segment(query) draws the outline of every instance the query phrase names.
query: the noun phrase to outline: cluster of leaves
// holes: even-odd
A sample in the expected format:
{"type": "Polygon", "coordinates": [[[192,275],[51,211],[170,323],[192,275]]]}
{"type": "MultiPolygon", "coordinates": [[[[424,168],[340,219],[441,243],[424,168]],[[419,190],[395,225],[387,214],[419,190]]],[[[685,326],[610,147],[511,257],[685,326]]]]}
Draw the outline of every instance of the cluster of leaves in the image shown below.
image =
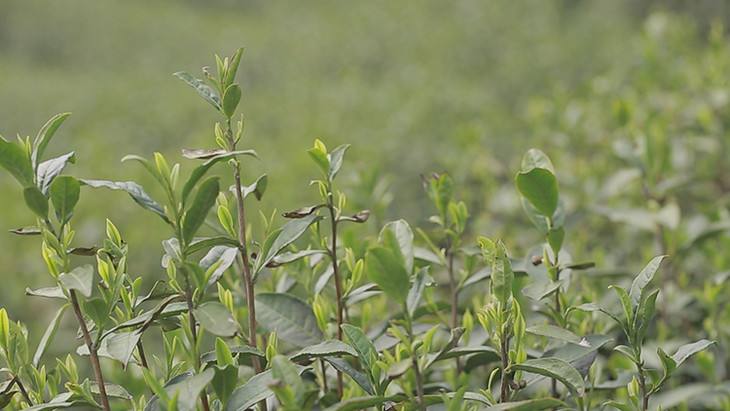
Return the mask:
{"type": "Polygon", "coordinates": [[[593,269],[593,262],[574,262],[564,248],[566,236],[566,211],[553,164],[541,150],[528,150],[514,180],[526,214],[542,240],[524,259],[513,258],[502,240],[470,237],[468,205],[455,198],[455,185],[446,173],[424,177],[424,186],[436,212],[429,228],[414,230],[404,219],[386,223],[374,238],[357,229],[368,222],[369,210],[348,210],[347,195],[335,187],[349,145],[329,149],[320,139],[307,152],[320,176],[311,183],[320,196],[317,203],[284,213],[285,223],[278,225],[275,215],[261,214],[263,228],[255,232],[246,215],[253,198],[260,200],[267,190],[266,174],[244,183],[244,160],[259,158],[255,150],[238,148],[244,131],[244,119],[235,120],[243,92],[235,80],[243,50],[216,60],[216,73],[204,68],[204,80],[184,72],[174,73],[221,115],[211,132],[217,148],[183,150],[183,157],[198,163],[183,182],[180,178],[181,167],[155,152],[152,160],[131,154],[122,160],[138,162],[153,178],[160,201],[135,182],[75,178],[61,173],[75,159],[73,153],[40,162],[45,148],[67,115],[54,116],[41,130],[35,140],[0,141],[0,163],[22,186],[26,205],[36,218],[35,225],[14,230],[15,234],[40,236],[42,256],[54,285],[27,292],[30,296],[55,299],[62,304],[31,358],[27,329],[0,308],[0,405],[13,409],[49,410],[82,406],[105,409],[236,411],[273,408],[287,410],[425,409],[437,405],[449,410],[492,410],[595,409],[646,410],[656,406],[651,398],[673,384],[681,366],[692,355],[709,348],[714,342],[704,339],[673,347],[674,355],[656,347],[659,369],[647,365],[647,336],[656,330],[659,290],[650,286],[665,256],[655,257],[633,280],[628,288],[615,284],[616,300],[577,292],[581,271],[593,269]],[[75,246],[71,221],[83,187],[124,191],[142,208],[157,215],[169,229],[170,237],[161,244],[161,278],[144,293],[142,279],[129,274],[128,244],[113,223],[107,219],[106,236],[98,246],[75,246]],[[69,307],[73,311],[83,344],[72,354],[51,362],[43,357],[69,307]],[[91,375],[79,370],[77,357],[88,357],[91,375]],[[96,262],[77,265],[75,255],[96,262]],[[221,180],[231,178],[231,187],[221,190],[221,180]],[[212,177],[214,165],[228,170],[212,177]]]}

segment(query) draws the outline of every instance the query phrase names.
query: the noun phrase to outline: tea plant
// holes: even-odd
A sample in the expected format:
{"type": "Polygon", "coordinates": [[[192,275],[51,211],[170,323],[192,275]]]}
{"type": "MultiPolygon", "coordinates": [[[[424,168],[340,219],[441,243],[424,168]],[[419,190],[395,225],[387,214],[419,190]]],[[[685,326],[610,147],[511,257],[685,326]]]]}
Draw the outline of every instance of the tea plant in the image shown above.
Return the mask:
{"type": "MultiPolygon", "coordinates": [[[[62,174],[75,159],[74,151],[42,162],[43,153],[67,114],[52,117],[34,139],[0,140],[0,165],[20,183],[33,225],[13,230],[14,234],[41,237],[41,255],[54,285],[27,291],[28,295],[62,301],[31,357],[29,332],[4,309],[0,309],[0,406],[10,409],[48,410],[75,407],[146,410],[314,410],[399,409],[498,410],[593,409],[646,410],[661,407],[654,399],[683,381],[698,380],[697,373],[677,375],[689,358],[715,344],[709,338],[678,345],[657,332],[655,313],[663,303],[650,285],[665,256],[655,257],[629,284],[612,284],[619,302],[594,291],[592,278],[579,278],[596,264],[573,262],[566,241],[569,209],[559,192],[558,176],[547,154],[533,148],[525,155],[514,182],[528,218],[539,231],[540,243],[517,259],[502,240],[472,235],[466,203],[455,199],[455,182],[446,174],[434,174],[423,181],[435,212],[429,229],[414,228],[402,218],[373,229],[369,210],[352,210],[339,177],[349,144],[330,149],[320,139],[307,151],[320,175],[309,184],[319,192],[315,204],[284,213],[280,224],[276,212],[261,212],[261,223],[250,223],[250,195],[260,200],[266,191],[268,176],[248,177],[244,160],[259,158],[255,150],[238,148],[244,135],[244,118],[235,120],[243,92],[236,80],[242,49],[227,58],[216,57],[216,73],[205,67],[203,80],[185,72],[175,73],[221,115],[210,131],[217,149],[183,149],[182,156],[199,163],[188,173],[160,153],[146,157],[128,154],[122,161],[140,163],[155,185],[146,187],[132,181],[77,178],[62,174]],[[124,236],[109,219],[99,245],[74,246],[71,222],[83,187],[125,191],[137,205],[157,216],[170,231],[161,244],[161,272],[146,274],[151,286],[143,292],[143,279],[129,274],[136,270],[124,236]],[[56,359],[44,358],[69,307],[74,314],[83,346],[56,359]],[[650,344],[672,346],[673,356],[657,348],[658,367],[651,364],[646,353],[650,344]],[[78,366],[77,356],[88,357],[88,366],[78,366]],[[95,257],[95,264],[76,262],[95,257]],[[232,179],[230,189],[220,186],[232,179]]],[[[703,303],[711,307],[723,286],[707,286],[703,303]]],[[[723,312],[714,307],[710,321],[720,324],[723,312]]],[[[716,380],[719,402],[723,401],[722,384],[716,380]]],[[[723,342],[719,332],[708,336],[723,342]]]]}

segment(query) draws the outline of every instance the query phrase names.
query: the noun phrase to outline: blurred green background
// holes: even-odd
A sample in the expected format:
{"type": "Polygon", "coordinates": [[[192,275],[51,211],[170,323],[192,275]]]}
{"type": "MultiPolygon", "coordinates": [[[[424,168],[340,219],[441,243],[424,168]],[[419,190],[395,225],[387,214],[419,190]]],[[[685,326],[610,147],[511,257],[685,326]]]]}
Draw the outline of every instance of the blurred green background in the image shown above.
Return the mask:
{"type": "MultiPolygon", "coordinates": [[[[240,45],[246,49],[240,72],[246,128],[243,146],[257,149],[262,161],[246,165],[247,179],[269,173],[269,190],[260,207],[267,213],[306,205],[316,194],[307,183],[318,174],[304,151],[319,137],[329,146],[351,142],[342,188],[351,196],[353,212],[363,206],[377,209],[376,222],[400,216],[426,227],[429,210],[419,175],[447,171],[460,183],[458,195],[469,202],[473,233],[507,237],[517,254],[538,240],[521,210],[511,181],[524,151],[533,146],[543,149],[555,162],[572,227],[566,244],[582,258],[597,260],[600,266],[640,267],[655,250],[653,226],[641,226],[647,214],[673,203],[683,218],[675,220],[670,209],[667,226],[679,240],[693,236],[699,228],[724,219],[730,182],[727,138],[730,53],[723,24],[730,12],[723,1],[432,1],[302,2],[240,1],[79,1],[3,0],[0,11],[0,132],[6,137],[32,135],[56,112],[73,111],[49,149],[54,155],[75,149],[79,161],[66,171],[79,177],[150,182],[139,167],[119,161],[128,152],[148,156],[158,150],[190,171],[192,164],[179,155],[181,147],[213,147],[212,125],[218,118],[190,89],[170,74],[181,69],[198,75],[202,66],[213,63],[213,53],[229,54],[240,45]],[[651,209],[632,171],[631,153],[642,149],[641,141],[657,141],[670,148],[656,182],[687,174],[702,184],[686,184],[668,194],[668,201],[651,209]]],[[[165,228],[158,218],[139,209],[121,193],[84,190],[75,221],[78,245],[94,245],[103,235],[105,217],[113,219],[129,242],[133,273],[150,279],[164,275],[159,265],[165,228]]],[[[0,234],[0,304],[36,331],[47,323],[51,310],[21,293],[24,288],[50,285],[41,262],[37,238],[20,238],[0,234]]],[[[1,231],[33,223],[15,183],[4,173],[0,179],[2,203],[1,231]]],[[[709,270],[725,267],[727,257],[716,255],[709,270]]]]}

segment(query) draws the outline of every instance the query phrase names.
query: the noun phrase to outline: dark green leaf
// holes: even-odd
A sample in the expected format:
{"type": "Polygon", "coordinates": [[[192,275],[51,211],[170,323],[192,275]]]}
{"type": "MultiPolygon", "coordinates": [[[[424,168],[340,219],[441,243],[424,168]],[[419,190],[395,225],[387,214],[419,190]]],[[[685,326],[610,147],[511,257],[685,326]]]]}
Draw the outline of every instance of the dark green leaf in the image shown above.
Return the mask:
{"type": "Polygon", "coordinates": [[[374,282],[389,296],[394,299],[397,303],[402,304],[406,302],[408,295],[410,286],[409,275],[402,264],[402,260],[389,248],[377,246],[369,250],[366,257],[366,265],[369,278],[374,282]]]}
{"type": "Polygon", "coordinates": [[[298,362],[309,359],[327,356],[338,356],[343,355],[358,356],[358,353],[350,346],[338,340],[328,340],[317,344],[303,348],[289,358],[293,361],[298,362]]]}
{"type": "Polygon", "coordinates": [[[239,85],[235,84],[230,84],[226,89],[223,98],[222,106],[222,110],[225,115],[230,118],[234,115],[240,101],[241,97],[241,89],[239,85]]]}
{"type": "Polygon", "coordinates": [[[328,155],[329,160],[328,177],[330,181],[334,180],[342,165],[345,153],[350,146],[349,144],[345,144],[337,147],[331,151],[328,155]]]}
{"type": "Polygon", "coordinates": [[[363,369],[369,370],[372,369],[374,363],[378,358],[377,350],[371,341],[360,328],[349,324],[342,324],[341,327],[349,343],[356,351],[362,365],[363,369]]]}
{"type": "Polygon", "coordinates": [[[17,144],[8,141],[0,136],[0,166],[4,168],[13,175],[20,184],[25,187],[32,186],[34,174],[30,159],[24,148],[17,144]]]}
{"type": "Polygon", "coordinates": [[[78,202],[80,194],[80,182],[73,177],[69,176],[59,176],[51,183],[50,190],[50,197],[58,220],[64,223],[68,222],[72,215],[75,207],[78,202]]]}
{"type": "Polygon", "coordinates": [[[194,313],[197,320],[204,329],[214,335],[225,337],[232,337],[238,332],[239,326],[228,309],[219,302],[211,301],[202,304],[195,309],[194,313]]]}
{"type": "Polygon", "coordinates": [[[58,278],[60,284],[68,290],[75,290],[81,293],[85,297],[90,297],[92,293],[94,270],[92,266],[87,264],[76,268],[67,273],[61,273],[58,278]]]}
{"type": "Polygon", "coordinates": [[[585,390],[585,384],[583,378],[577,370],[567,362],[557,358],[539,358],[528,360],[522,363],[513,365],[514,369],[545,376],[555,379],[561,382],[577,397],[582,396],[585,390]]]}
{"type": "Polygon", "coordinates": [[[25,188],[23,192],[24,196],[25,202],[29,209],[40,218],[45,220],[47,218],[49,209],[48,200],[39,189],[35,186],[30,186],[25,188]]]}
{"type": "Polygon", "coordinates": [[[309,305],[295,297],[288,294],[278,293],[261,293],[256,296],[256,306],[257,320],[262,327],[277,333],[278,338],[297,347],[304,347],[320,343],[325,338],[317,325],[317,320],[309,305]]]}
{"type": "Polygon", "coordinates": [[[309,226],[321,217],[313,214],[303,218],[289,221],[282,228],[271,233],[265,242],[261,253],[254,266],[254,273],[257,273],[270,262],[286,247],[298,239],[306,230],[309,226]]]}
{"type": "Polygon", "coordinates": [[[192,204],[183,217],[182,234],[185,244],[189,244],[205,220],[210,210],[215,204],[219,191],[219,184],[218,177],[211,177],[202,183],[194,199],[192,204]]]}

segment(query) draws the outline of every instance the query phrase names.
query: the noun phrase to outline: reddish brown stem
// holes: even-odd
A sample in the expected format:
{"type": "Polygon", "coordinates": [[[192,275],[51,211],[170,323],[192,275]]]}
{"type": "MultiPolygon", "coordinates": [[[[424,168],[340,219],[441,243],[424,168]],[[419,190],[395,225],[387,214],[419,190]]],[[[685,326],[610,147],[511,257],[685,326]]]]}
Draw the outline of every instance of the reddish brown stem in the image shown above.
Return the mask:
{"type": "Polygon", "coordinates": [[[107,411],[111,410],[107,394],[102,372],[97,352],[97,348],[93,342],[79,305],[75,290],[69,290],[70,297],[75,315],[82,331],[83,338],[89,352],[90,359],[95,377],[98,386],[103,409],[107,411]]]}

